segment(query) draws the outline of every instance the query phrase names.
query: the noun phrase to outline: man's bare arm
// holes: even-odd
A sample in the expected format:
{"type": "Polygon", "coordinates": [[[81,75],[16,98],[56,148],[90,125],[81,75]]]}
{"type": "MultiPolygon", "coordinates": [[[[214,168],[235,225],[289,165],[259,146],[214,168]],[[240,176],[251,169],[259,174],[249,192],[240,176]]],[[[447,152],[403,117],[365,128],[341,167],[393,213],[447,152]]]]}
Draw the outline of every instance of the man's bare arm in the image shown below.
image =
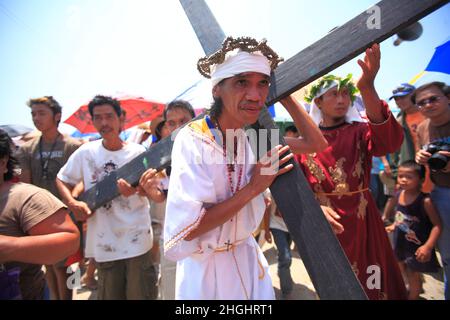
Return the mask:
{"type": "Polygon", "coordinates": [[[13,261],[36,264],[43,264],[50,265],[62,260],[75,252],[79,247],[79,232],[77,228],[70,218],[67,209],[59,209],[59,210],[33,227],[28,231],[29,235],[22,237],[15,237],[0,235],[0,263],[4,262],[13,261]]]}
{"type": "Polygon", "coordinates": [[[92,214],[92,212],[85,202],[79,201],[73,197],[72,192],[75,186],[69,184],[64,182],[58,178],[56,178],[56,185],[64,203],[66,204],[75,216],[76,220],[81,221],[86,221],[92,214]]]}

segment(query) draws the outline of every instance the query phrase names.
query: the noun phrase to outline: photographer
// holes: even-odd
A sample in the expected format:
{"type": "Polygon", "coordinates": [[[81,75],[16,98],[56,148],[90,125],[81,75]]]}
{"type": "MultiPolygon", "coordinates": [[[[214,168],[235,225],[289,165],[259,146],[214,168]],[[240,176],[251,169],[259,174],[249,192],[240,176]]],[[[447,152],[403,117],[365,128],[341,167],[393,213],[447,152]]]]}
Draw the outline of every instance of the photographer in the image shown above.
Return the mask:
{"type": "Polygon", "coordinates": [[[450,290],[448,282],[450,275],[450,182],[450,109],[449,105],[450,89],[445,83],[439,82],[433,82],[424,85],[416,89],[411,98],[418,107],[422,113],[427,119],[421,123],[417,129],[418,138],[419,144],[423,147],[416,153],[416,162],[420,164],[428,166],[431,179],[435,185],[431,193],[431,197],[440,215],[443,225],[441,236],[439,240],[439,248],[444,266],[445,280],[445,299],[450,300],[450,290]]]}

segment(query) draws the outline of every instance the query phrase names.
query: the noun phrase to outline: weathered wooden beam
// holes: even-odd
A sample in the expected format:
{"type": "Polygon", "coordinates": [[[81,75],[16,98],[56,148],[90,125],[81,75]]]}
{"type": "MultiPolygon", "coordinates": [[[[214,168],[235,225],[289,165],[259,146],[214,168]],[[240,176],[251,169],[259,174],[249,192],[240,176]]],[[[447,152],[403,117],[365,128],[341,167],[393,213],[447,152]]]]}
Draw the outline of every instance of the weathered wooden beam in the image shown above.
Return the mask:
{"type": "Polygon", "coordinates": [[[197,25],[198,27],[194,29],[196,35],[199,40],[206,55],[209,55],[213,53],[218,50],[217,43],[222,44],[223,40],[225,39],[225,35],[217,21],[208,6],[198,6],[197,1],[193,0],[182,0],[180,2],[192,26],[193,24],[197,25]],[[204,17],[208,17],[208,19],[204,19],[204,17]]]}
{"type": "Polygon", "coordinates": [[[154,145],[147,151],[132,160],[120,168],[112,172],[94,186],[83,193],[79,198],[80,201],[86,202],[91,210],[95,210],[107,203],[111,201],[115,198],[120,195],[117,186],[117,179],[122,178],[134,186],[137,185],[142,174],[149,168],[154,168],[159,171],[169,166],[171,162],[171,152],[173,145],[173,140],[169,136],[162,141],[154,145]]]}
{"type": "Polygon", "coordinates": [[[280,65],[273,74],[272,84],[268,99],[268,106],[342,65],[360,54],[373,43],[379,43],[446,4],[450,0],[383,0],[375,5],[372,10],[367,10],[338,28],[280,65]]]}

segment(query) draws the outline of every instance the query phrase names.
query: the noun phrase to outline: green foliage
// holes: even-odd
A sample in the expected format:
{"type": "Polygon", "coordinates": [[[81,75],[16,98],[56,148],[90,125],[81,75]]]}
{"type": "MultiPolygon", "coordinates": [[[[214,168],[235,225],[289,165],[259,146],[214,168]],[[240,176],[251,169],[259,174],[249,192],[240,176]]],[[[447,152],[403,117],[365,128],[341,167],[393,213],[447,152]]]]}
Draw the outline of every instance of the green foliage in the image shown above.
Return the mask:
{"type": "Polygon", "coordinates": [[[305,102],[311,103],[320,91],[324,88],[330,87],[334,81],[338,83],[337,89],[339,92],[342,88],[347,87],[349,94],[353,103],[354,99],[355,101],[355,96],[358,90],[352,81],[352,74],[348,74],[345,78],[338,77],[330,74],[321,78],[319,82],[312,87],[309,93],[305,98],[305,102]]]}

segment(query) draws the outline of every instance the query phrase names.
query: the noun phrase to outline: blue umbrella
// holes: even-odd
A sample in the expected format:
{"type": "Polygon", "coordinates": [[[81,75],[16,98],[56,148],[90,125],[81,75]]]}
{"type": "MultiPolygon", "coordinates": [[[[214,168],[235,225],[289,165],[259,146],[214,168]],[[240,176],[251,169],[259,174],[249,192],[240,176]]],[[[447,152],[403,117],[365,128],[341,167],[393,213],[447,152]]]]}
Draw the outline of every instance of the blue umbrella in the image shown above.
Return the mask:
{"type": "Polygon", "coordinates": [[[0,129],[4,130],[11,138],[23,135],[29,132],[33,131],[33,129],[26,126],[20,125],[0,125],[0,129]]]}
{"type": "MultiPolygon", "coordinates": [[[[93,140],[96,140],[101,138],[101,135],[98,133],[83,133],[78,130],[75,130],[71,135],[71,137],[78,138],[93,140]]],[[[120,132],[120,137],[122,140],[126,140],[130,134],[128,130],[127,130],[120,132]]]]}
{"type": "Polygon", "coordinates": [[[425,70],[428,71],[442,72],[443,73],[450,74],[450,40],[435,49],[435,52],[431,60],[425,70]]]}

